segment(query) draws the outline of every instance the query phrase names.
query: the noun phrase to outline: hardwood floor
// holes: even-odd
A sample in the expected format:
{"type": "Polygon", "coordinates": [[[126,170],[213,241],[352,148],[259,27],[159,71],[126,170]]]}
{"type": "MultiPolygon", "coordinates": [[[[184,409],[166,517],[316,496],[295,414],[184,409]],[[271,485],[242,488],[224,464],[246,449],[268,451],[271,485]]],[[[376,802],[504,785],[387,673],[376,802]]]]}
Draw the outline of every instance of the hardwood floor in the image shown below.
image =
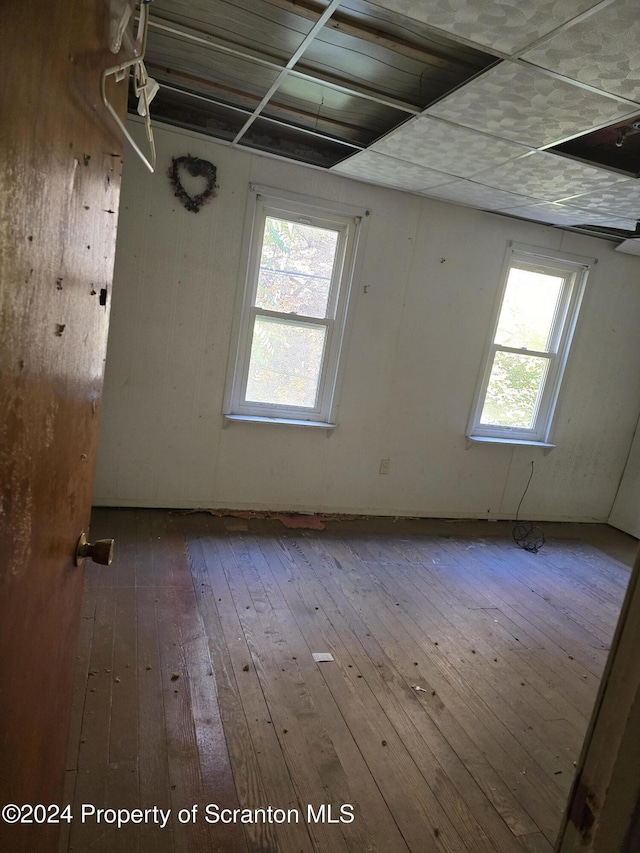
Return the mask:
{"type": "Polygon", "coordinates": [[[548,544],[536,555],[514,547],[508,524],[380,519],[328,522],[325,530],[286,529],[277,521],[155,511],[96,509],[90,535],[116,538],[116,558],[110,569],[88,563],[67,768],[66,802],[72,803],[74,822],[64,826],[60,851],[220,851],[224,853],[343,853],[516,852],[547,853],[552,850],[634,556],[635,540],[601,525],[544,525],[548,544]],[[222,809],[237,810],[234,822],[211,822],[222,809]],[[315,662],[315,652],[331,653],[333,661],[315,662]],[[97,814],[81,804],[114,811],[97,814]]]}

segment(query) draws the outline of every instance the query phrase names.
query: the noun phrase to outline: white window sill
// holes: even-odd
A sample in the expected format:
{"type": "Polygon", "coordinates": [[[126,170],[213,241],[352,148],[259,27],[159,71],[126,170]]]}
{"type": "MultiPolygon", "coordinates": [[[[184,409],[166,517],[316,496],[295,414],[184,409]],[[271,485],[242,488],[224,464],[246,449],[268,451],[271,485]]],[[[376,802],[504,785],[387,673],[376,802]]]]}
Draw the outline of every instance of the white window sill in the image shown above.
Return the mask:
{"type": "Polygon", "coordinates": [[[556,444],[545,442],[520,438],[493,437],[491,436],[467,436],[468,447],[470,442],[477,443],[484,443],[529,446],[544,448],[546,450],[550,450],[556,447],[556,444]]]}
{"type": "Polygon", "coordinates": [[[230,422],[266,423],[267,424],[300,426],[327,429],[331,430],[336,428],[337,424],[327,422],[286,418],[267,417],[259,416],[236,414],[228,414],[224,413],[225,425],[230,422]]]}

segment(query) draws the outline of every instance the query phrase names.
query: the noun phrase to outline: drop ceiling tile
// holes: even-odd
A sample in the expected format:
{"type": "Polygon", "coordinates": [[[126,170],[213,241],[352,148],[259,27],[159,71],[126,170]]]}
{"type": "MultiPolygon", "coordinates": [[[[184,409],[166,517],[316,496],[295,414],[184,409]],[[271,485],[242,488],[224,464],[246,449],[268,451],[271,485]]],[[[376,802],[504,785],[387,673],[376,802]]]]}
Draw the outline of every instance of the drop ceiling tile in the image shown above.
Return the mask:
{"type": "Polygon", "coordinates": [[[334,167],[331,171],[350,177],[365,181],[390,185],[397,188],[417,191],[455,180],[452,176],[368,150],[356,154],[334,167]]]}
{"type": "Polygon", "coordinates": [[[548,41],[523,55],[527,61],[603,90],[640,103],[640,19],[637,0],[617,0],[617,2],[603,8],[586,19],[551,37],[548,41]]]}
{"type": "Polygon", "coordinates": [[[430,0],[373,0],[373,4],[397,12],[481,45],[509,55],[530,44],[596,4],[597,0],[526,0],[430,0]]]}
{"type": "Polygon", "coordinates": [[[635,230],[635,221],[630,219],[624,219],[609,214],[593,212],[554,203],[544,203],[501,210],[499,212],[531,220],[560,225],[578,225],[582,224],[599,225],[631,231],[635,230]]]}
{"type": "Polygon", "coordinates": [[[591,211],[606,212],[622,218],[628,217],[640,221],[640,180],[634,179],[622,184],[595,192],[564,199],[563,204],[591,211]]]}
{"type": "Polygon", "coordinates": [[[622,230],[628,230],[634,233],[637,223],[637,219],[627,218],[622,218],[604,213],[599,216],[590,211],[580,210],[581,217],[580,224],[584,224],[599,225],[622,230]]]}
{"type": "Polygon", "coordinates": [[[510,207],[523,206],[532,201],[525,196],[506,192],[488,187],[469,181],[458,181],[423,191],[426,196],[485,210],[497,210],[510,207]]]}
{"type": "Polygon", "coordinates": [[[426,117],[419,117],[411,120],[371,146],[371,150],[457,176],[468,177],[480,171],[527,154],[532,149],[512,143],[500,140],[437,120],[426,117]]]}
{"type": "Polygon", "coordinates": [[[427,110],[426,114],[444,119],[526,145],[537,147],[547,145],[584,132],[594,127],[614,121],[630,113],[633,109],[625,102],[591,92],[573,84],[556,79],[532,67],[510,62],[503,62],[454,92],[427,110]]]}
{"type": "Polygon", "coordinates": [[[571,159],[548,153],[535,153],[529,156],[504,164],[498,168],[484,172],[476,176],[476,180],[485,185],[511,192],[517,191],[524,195],[547,201],[557,201],[571,195],[607,188],[617,183],[632,180],[627,176],[586,165],[571,159]]]}

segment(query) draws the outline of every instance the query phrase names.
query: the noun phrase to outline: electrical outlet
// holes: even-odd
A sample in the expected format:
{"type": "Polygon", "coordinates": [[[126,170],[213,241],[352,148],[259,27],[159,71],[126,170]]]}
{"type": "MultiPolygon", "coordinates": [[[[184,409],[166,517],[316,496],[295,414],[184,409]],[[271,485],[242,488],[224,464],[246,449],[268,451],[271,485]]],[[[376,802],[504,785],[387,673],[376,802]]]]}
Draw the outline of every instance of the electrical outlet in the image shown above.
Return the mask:
{"type": "Polygon", "coordinates": [[[390,458],[385,458],[380,461],[379,473],[382,475],[386,475],[390,473],[390,458]]]}

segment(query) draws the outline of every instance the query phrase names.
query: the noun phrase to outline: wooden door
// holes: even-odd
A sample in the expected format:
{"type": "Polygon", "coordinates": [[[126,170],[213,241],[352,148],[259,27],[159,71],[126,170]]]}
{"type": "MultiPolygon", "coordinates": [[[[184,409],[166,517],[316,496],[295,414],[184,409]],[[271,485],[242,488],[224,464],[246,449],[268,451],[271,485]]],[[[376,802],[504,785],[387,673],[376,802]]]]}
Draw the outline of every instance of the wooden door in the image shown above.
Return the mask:
{"type": "MultiPolygon", "coordinates": [[[[73,559],[77,537],[88,526],[108,325],[121,170],[122,141],[100,99],[100,73],[115,62],[108,46],[108,3],[80,0],[52,3],[41,0],[9,0],[3,4],[0,25],[0,417],[0,804],[57,804],[62,793],[73,667],[83,576],[73,559]]],[[[9,825],[0,819],[0,850],[48,851],[56,848],[57,824],[9,825]]],[[[124,112],[127,83],[112,88],[111,97],[124,112]]]]}
{"type": "Polygon", "coordinates": [[[640,550],[637,555],[595,704],[556,847],[559,853],[636,853],[640,848],[640,662],[638,651],[640,647],[640,550]]]}

